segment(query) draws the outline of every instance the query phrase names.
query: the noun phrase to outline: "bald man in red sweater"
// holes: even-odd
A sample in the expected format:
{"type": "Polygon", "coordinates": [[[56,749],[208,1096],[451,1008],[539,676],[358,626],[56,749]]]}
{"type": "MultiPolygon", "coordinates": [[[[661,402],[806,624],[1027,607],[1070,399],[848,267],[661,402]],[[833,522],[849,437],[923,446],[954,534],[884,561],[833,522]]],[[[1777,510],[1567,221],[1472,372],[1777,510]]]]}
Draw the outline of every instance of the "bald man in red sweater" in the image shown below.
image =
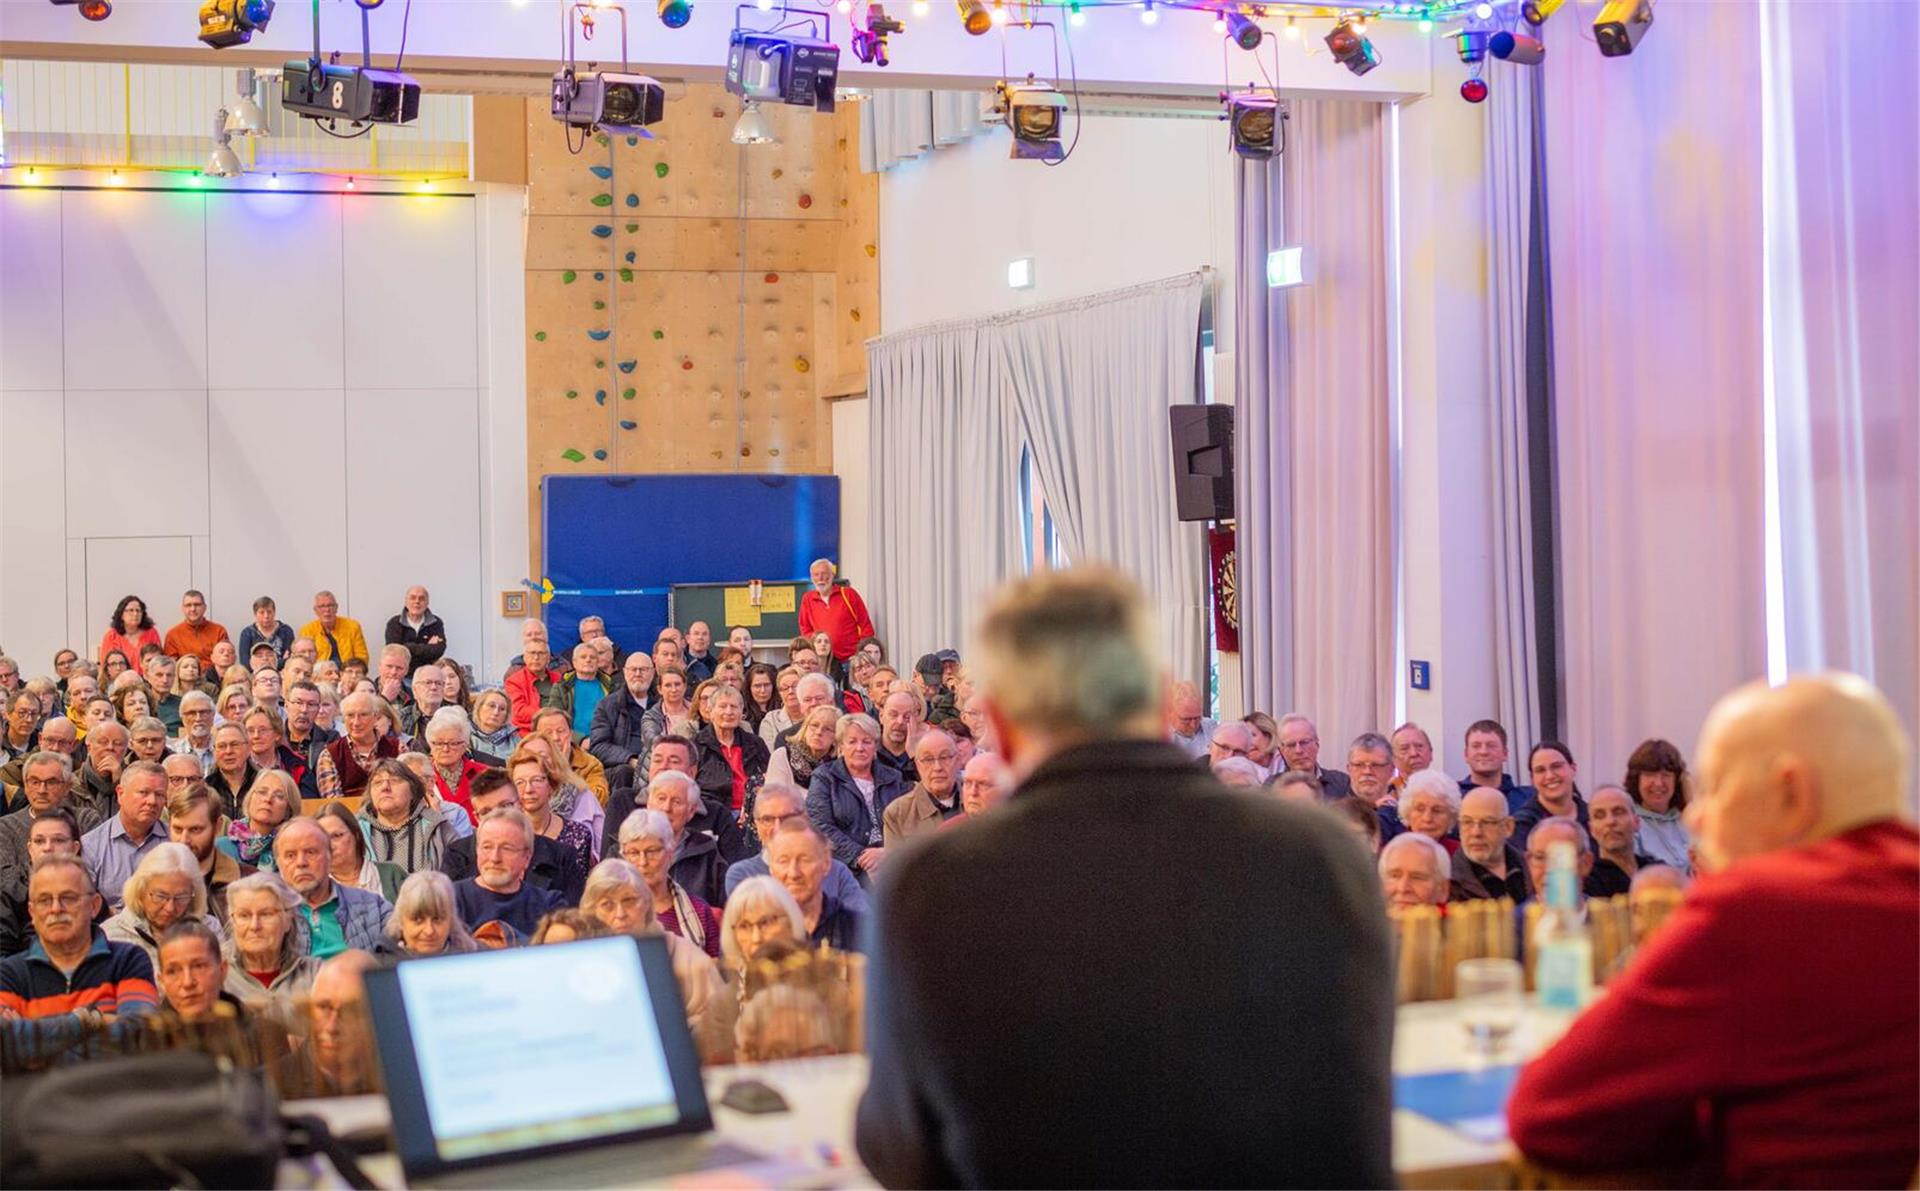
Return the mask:
{"type": "Polygon", "coordinates": [[[1705,723],[1698,755],[1700,784],[1687,814],[1706,873],[1666,925],[1564,1037],[1523,1071],[1508,1109],[1512,1140],[1533,1160],[1573,1177],[1655,1168],[1706,1186],[1907,1187],[1920,1164],[1920,838],[1905,813],[1911,747],[1890,705],[1869,683],[1850,675],[1825,675],[1743,688],[1722,700],[1705,723]]]}

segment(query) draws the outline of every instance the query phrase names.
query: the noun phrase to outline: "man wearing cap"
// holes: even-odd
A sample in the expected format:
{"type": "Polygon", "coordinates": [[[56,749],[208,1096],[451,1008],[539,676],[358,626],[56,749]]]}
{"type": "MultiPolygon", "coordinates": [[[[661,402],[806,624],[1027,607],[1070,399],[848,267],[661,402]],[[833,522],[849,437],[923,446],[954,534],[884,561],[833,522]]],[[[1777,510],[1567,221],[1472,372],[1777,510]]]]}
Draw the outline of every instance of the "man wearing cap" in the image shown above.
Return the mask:
{"type": "Polygon", "coordinates": [[[940,654],[929,653],[920,657],[915,666],[916,690],[926,703],[926,722],[937,724],[958,716],[954,694],[945,681],[946,664],[943,655],[953,651],[944,651],[940,654]]]}

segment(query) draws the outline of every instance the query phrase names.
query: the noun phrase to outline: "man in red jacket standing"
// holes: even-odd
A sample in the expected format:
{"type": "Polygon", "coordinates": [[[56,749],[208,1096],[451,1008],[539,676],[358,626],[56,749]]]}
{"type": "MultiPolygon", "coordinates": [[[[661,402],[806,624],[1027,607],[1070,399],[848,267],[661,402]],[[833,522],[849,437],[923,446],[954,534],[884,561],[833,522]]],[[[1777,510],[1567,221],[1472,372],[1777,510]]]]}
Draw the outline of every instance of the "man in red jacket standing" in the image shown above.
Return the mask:
{"type": "Polygon", "coordinates": [[[1670,920],[1564,1037],[1523,1071],[1508,1110],[1512,1140],[1532,1159],[1571,1176],[1649,1168],[1723,1186],[1906,1187],[1920,1161],[1920,842],[1905,807],[1911,745],[1885,697],[1858,676],[1823,675],[1744,687],[1720,701],[1704,725],[1698,754],[1700,786],[1686,813],[1706,872],[1670,920]]]}
{"type": "Polygon", "coordinates": [[[812,563],[809,571],[812,588],[803,594],[798,610],[800,631],[804,636],[825,630],[830,635],[835,673],[844,676],[846,662],[853,654],[859,641],[876,633],[863,598],[848,584],[835,585],[836,566],[828,559],[818,559],[812,563]]]}

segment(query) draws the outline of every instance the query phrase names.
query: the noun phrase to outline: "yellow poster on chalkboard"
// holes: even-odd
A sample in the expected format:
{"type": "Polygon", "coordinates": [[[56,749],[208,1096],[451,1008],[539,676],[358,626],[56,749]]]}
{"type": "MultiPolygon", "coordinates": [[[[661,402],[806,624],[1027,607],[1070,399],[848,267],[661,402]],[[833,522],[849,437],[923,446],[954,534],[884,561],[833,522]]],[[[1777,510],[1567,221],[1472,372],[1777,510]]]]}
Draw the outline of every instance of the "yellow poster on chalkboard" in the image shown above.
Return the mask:
{"type": "MultiPolygon", "coordinates": [[[[746,586],[729,586],[724,589],[725,620],[727,624],[753,628],[761,625],[761,613],[763,605],[756,605],[751,600],[751,589],[746,586]]],[[[789,588],[788,594],[789,612],[791,609],[791,593],[789,588]]],[[[764,591],[765,595],[773,595],[772,591],[764,591]]],[[[777,609],[767,608],[771,612],[777,609]]]]}
{"type": "Polygon", "coordinates": [[[768,585],[763,588],[763,603],[759,611],[769,614],[789,614],[795,612],[795,588],[790,585],[768,585]]]}

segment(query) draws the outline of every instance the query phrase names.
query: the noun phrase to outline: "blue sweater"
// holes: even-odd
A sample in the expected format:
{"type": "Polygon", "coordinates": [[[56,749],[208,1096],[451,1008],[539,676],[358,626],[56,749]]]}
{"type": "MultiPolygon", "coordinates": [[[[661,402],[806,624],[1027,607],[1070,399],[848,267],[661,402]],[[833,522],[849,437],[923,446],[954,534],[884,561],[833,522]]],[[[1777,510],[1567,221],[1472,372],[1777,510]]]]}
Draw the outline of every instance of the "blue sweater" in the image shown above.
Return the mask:
{"type": "Polygon", "coordinates": [[[503,922],[523,936],[531,936],[543,915],[566,904],[558,894],[523,881],[518,891],[508,895],[499,894],[480,885],[476,877],[455,883],[455,901],[462,919],[470,931],[492,921],[503,922]]]}

